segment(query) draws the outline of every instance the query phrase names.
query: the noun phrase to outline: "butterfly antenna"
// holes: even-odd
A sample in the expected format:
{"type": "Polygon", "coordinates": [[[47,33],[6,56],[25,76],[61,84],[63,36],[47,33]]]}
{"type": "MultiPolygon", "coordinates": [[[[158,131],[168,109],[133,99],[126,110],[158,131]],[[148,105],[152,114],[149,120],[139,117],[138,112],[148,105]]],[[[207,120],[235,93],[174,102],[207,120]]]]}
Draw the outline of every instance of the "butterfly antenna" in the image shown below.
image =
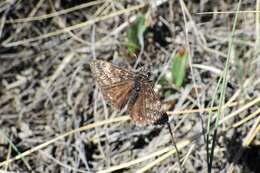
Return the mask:
{"type": "Polygon", "coordinates": [[[180,171],[182,173],[182,168],[180,160],[180,156],[179,151],[178,149],[175,141],[174,138],[171,127],[169,122],[165,123],[167,124],[168,129],[170,133],[172,142],[177,154],[178,159],[178,163],[180,171]]]}

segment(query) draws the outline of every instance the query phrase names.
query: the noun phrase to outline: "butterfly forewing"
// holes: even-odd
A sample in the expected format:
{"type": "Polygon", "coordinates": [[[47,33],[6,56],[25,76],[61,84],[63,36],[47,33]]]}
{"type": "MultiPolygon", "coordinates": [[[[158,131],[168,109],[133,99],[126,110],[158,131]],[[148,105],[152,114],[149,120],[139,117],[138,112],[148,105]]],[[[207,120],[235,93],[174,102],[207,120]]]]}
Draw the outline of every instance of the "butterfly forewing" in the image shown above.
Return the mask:
{"type": "Polygon", "coordinates": [[[107,100],[114,106],[118,109],[121,109],[126,105],[133,86],[133,81],[129,80],[128,81],[118,82],[115,84],[111,86],[109,86],[102,88],[102,92],[105,97],[106,101],[107,100]]]}
{"type": "Polygon", "coordinates": [[[98,60],[96,61],[92,61],[90,65],[92,73],[95,75],[97,82],[100,87],[105,98],[108,101],[114,106],[119,109],[123,108],[127,102],[131,90],[133,85],[133,80],[134,74],[131,72],[125,70],[105,61],[98,60]]]}
{"type": "Polygon", "coordinates": [[[110,86],[119,82],[133,80],[134,76],[135,75],[131,72],[118,67],[110,63],[103,61],[99,60],[95,60],[90,63],[91,70],[92,72],[95,76],[100,87],[110,86]]]}

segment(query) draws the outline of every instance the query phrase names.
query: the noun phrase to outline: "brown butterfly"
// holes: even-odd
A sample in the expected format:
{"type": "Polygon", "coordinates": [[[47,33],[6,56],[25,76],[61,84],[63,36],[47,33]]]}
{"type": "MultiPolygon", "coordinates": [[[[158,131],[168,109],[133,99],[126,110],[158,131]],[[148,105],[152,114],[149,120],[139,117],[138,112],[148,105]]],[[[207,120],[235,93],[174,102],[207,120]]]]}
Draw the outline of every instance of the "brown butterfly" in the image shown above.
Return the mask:
{"type": "Polygon", "coordinates": [[[95,60],[90,63],[91,71],[95,75],[97,82],[100,87],[105,98],[108,101],[114,106],[119,109],[121,109],[127,105],[127,109],[129,113],[132,118],[137,124],[142,126],[152,124],[158,125],[167,124],[172,140],[174,146],[177,152],[179,168],[182,173],[182,168],[180,162],[180,158],[178,149],[174,140],[173,134],[170,125],[168,121],[168,116],[165,112],[161,111],[161,103],[157,95],[153,89],[150,81],[148,76],[141,73],[135,73],[124,69],[102,60],[95,60]]]}
{"type": "Polygon", "coordinates": [[[161,111],[161,103],[157,95],[153,89],[150,81],[149,80],[148,76],[141,73],[135,73],[124,69],[102,60],[95,60],[90,63],[91,70],[94,75],[99,86],[100,87],[105,98],[108,101],[116,108],[121,109],[127,105],[127,110],[131,117],[137,124],[142,126],[150,124],[160,125],[168,122],[168,115],[164,112],[161,111]]]}

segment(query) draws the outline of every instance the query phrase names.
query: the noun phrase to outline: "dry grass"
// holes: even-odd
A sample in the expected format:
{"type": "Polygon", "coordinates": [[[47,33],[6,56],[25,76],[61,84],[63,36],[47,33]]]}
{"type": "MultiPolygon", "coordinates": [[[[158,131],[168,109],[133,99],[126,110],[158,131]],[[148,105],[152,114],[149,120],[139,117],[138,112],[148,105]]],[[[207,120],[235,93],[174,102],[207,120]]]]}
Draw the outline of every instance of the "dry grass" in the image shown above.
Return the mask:
{"type": "MultiPolygon", "coordinates": [[[[0,140],[0,172],[144,172],[179,172],[176,152],[172,146],[170,135],[166,127],[137,127],[124,112],[119,112],[107,105],[96,86],[88,64],[91,59],[95,58],[132,67],[135,62],[127,57],[125,44],[126,30],[138,13],[144,10],[145,4],[128,1],[47,1],[43,0],[33,1],[16,1],[2,0],[0,4],[0,140]]],[[[253,172],[259,170],[260,154],[260,139],[259,135],[260,125],[260,55],[260,0],[242,2],[235,24],[234,19],[238,3],[231,1],[175,1],[157,1],[159,4],[153,12],[152,19],[155,24],[161,23],[165,27],[155,27],[148,32],[145,43],[144,53],[139,64],[146,66],[152,73],[152,79],[157,82],[160,75],[170,76],[170,60],[180,47],[185,47],[191,57],[189,73],[182,88],[178,90],[169,82],[165,86],[155,85],[170,119],[181,155],[181,163],[185,172],[207,172],[207,160],[206,143],[202,132],[206,131],[208,117],[212,114],[212,123],[217,118],[216,113],[221,111],[212,168],[212,172],[229,172],[238,171],[253,172]],[[218,81],[222,76],[226,61],[230,60],[226,77],[228,86],[224,88],[225,94],[223,106],[219,97],[218,81]],[[150,41],[149,34],[161,36],[150,41]],[[168,92],[172,93],[166,97],[164,93],[168,92]],[[237,28],[232,32],[234,24],[237,28]]],[[[210,133],[210,142],[214,139],[210,133]]]]}

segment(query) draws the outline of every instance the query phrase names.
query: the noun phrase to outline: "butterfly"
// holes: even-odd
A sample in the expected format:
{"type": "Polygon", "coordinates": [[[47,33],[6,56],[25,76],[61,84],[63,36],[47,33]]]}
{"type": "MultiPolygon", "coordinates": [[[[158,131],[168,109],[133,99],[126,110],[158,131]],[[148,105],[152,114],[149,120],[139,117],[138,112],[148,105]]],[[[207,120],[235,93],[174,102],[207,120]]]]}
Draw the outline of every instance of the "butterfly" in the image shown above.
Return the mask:
{"type": "Polygon", "coordinates": [[[124,69],[105,61],[101,60],[93,60],[90,64],[91,70],[99,86],[106,101],[107,101],[113,106],[120,110],[126,106],[127,106],[127,110],[131,117],[137,125],[143,126],[152,124],[156,125],[160,125],[164,124],[168,122],[168,116],[165,112],[161,111],[161,103],[158,96],[153,89],[153,86],[150,80],[148,75],[143,74],[139,72],[134,72],[124,69]]]}

